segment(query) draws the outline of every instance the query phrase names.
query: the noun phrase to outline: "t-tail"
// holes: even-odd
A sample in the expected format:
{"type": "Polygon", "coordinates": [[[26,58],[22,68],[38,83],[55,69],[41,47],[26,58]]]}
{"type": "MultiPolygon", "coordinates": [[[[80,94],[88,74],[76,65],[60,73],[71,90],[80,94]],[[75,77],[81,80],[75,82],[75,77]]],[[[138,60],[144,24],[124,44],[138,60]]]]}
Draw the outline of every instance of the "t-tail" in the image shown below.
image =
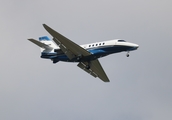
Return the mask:
{"type": "Polygon", "coordinates": [[[27,39],[32,42],[38,46],[40,47],[41,51],[41,56],[42,58],[46,58],[51,59],[51,57],[55,57],[55,53],[56,54],[54,51],[57,47],[55,43],[46,36],[42,36],[44,37],[39,37],[39,41],[34,39],[27,39]]]}

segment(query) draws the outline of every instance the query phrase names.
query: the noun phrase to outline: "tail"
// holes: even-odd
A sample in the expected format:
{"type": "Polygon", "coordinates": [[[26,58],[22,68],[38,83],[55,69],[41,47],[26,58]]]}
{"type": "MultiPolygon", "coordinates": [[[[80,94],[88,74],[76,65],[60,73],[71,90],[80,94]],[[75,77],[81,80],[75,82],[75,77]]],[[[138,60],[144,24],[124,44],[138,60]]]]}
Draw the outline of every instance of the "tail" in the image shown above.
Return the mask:
{"type": "Polygon", "coordinates": [[[59,61],[57,57],[57,52],[54,51],[57,49],[57,45],[51,40],[46,36],[42,36],[44,37],[39,37],[39,41],[34,39],[27,39],[32,42],[41,48],[41,58],[50,59],[54,62],[52,63],[57,63],[59,61]]]}
{"type": "Polygon", "coordinates": [[[56,46],[53,41],[52,41],[46,36],[42,36],[44,37],[39,37],[39,41],[34,39],[27,39],[32,42],[41,48],[41,52],[45,53],[49,53],[53,51],[55,51],[53,50],[57,47],[56,46]]]}

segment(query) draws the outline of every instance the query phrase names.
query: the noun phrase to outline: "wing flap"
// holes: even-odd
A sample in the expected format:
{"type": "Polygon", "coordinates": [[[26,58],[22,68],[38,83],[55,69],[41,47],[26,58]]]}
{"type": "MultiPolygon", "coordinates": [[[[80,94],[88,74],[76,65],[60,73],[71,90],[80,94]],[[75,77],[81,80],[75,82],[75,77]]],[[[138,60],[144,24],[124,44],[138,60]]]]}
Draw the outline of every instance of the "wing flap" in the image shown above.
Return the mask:
{"type": "Polygon", "coordinates": [[[94,77],[98,77],[96,73],[95,73],[90,69],[86,69],[86,65],[82,62],[80,62],[77,66],[84,70],[84,71],[88,73],[94,77]]]}
{"type": "Polygon", "coordinates": [[[89,62],[80,62],[77,66],[84,70],[85,71],[95,77],[99,77],[101,80],[105,82],[109,82],[109,80],[101,65],[98,60],[94,60],[88,63],[89,62]],[[90,66],[90,69],[86,69],[87,64],[88,65],[90,66]]]}

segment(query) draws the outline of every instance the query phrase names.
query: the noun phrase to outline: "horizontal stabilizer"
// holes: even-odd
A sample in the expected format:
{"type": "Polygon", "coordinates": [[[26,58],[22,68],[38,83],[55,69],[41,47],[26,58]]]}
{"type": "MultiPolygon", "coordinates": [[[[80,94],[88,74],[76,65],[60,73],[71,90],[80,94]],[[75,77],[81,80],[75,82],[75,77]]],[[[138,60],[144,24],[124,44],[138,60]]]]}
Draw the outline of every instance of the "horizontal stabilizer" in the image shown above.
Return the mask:
{"type": "Polygon", "coordinates": [[[54,49],[48,45],[45,44],[38,41],[34,39],[27,39],[32,42],[38,46],[45,49],[54,49]]]}

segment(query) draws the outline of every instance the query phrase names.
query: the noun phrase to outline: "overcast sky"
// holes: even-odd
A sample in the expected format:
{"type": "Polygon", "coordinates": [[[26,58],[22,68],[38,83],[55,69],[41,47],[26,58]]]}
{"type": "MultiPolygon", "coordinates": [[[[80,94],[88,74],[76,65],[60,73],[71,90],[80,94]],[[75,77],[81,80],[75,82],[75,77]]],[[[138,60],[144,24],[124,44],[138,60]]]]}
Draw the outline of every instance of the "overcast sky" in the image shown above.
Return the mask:
{"type": "Polygon", "coordinates": [[[172,13],[171,0],[79,0],[31,0],[27,1],[19,0],[0,0],[0,32],[1,42],[0,53],[1,57],[0,62],[0,119],[3,120],[153,120],[172,119],[172,46],[172,13]],[[40,58],[40,49],[26,39],[33,38],[37,39],[41,36],[47,35],[51,37],[45,30],[41,24],[45,23],[54,29],[78,44],[82,44],[119,38],[123,39],[140,45],[139,49],[130,53],[130,57],[126,58],[126,53],[120,53],[112,55],[99,59],[110,80],[110,83],[103,83],[100,79],[92,77],[76,66],[76,63],[70,63],[60,62],[54,65],[51,60],[45,60],[40,58]]]}

